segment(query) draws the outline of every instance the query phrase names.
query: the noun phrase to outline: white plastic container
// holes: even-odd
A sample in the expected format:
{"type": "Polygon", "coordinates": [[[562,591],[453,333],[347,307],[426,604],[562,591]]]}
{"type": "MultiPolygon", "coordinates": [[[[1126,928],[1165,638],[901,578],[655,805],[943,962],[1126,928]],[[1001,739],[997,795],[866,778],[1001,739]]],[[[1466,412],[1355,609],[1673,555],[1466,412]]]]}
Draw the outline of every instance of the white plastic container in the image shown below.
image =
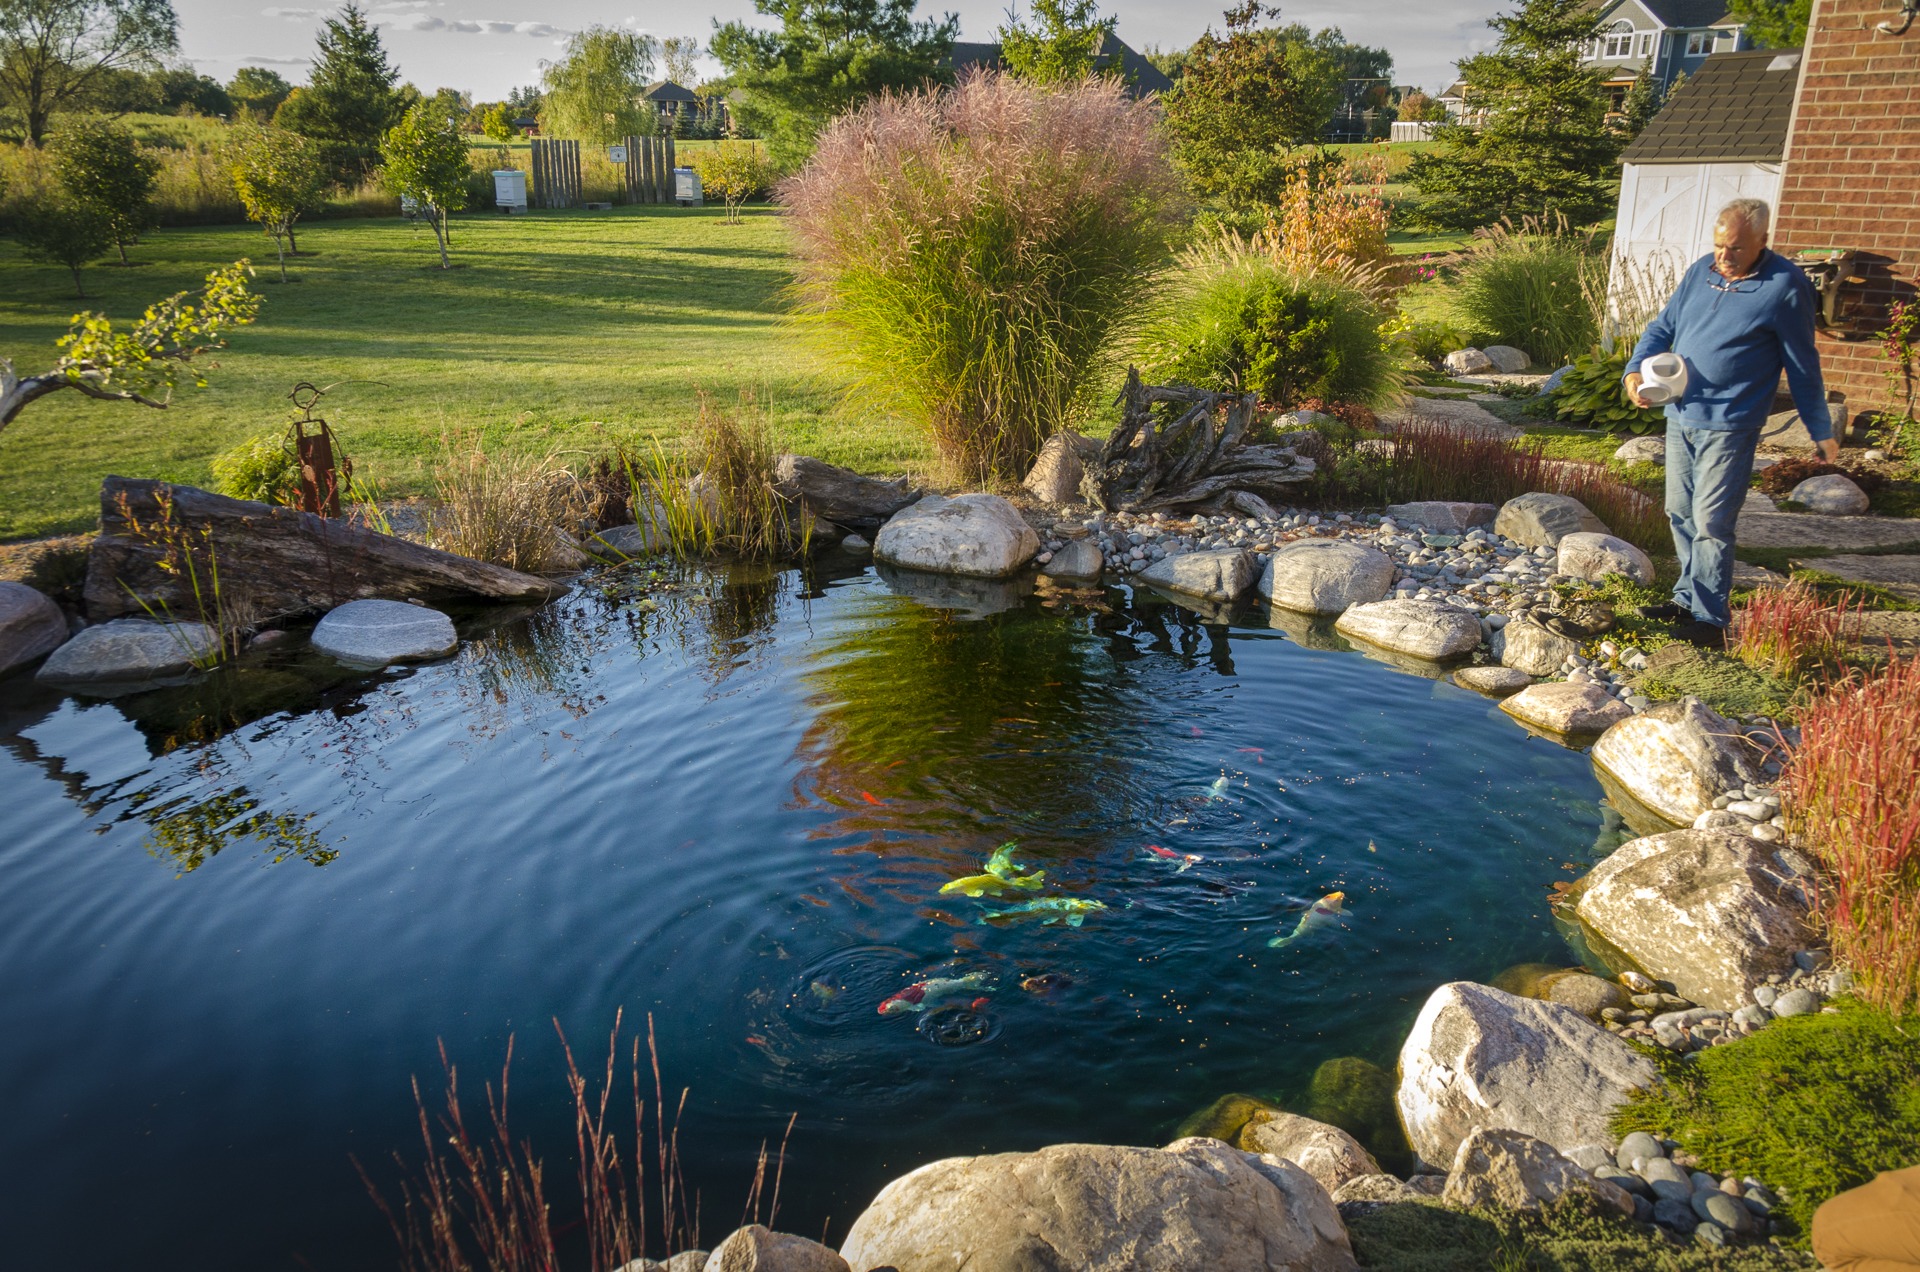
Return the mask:
{"type": "Polygon", "coordinates": [[[1640,372],[1642,378],[1641,397],[1651,405],[1662,405],[1679,399],[1684,395],[1688,382],[1688,368],[1683,358],[1673,352],[1663,352],[1648,357],[1641,363],[1640,372]]]}
{"type": "Polygon", "coordinates": [[[703,192],[701,180],[698,172],[692,168],[678,167],[673,170],[676,203],[681,206],[694,207],[703,206],[703,192]]]}
{"type": "Polygon", "coordinates": [[[495,184],[495,200],[497,208],[510,213],[525,213],[528,206],[526,172],[517,170],[494,170],[492,174],[495,184]]]}

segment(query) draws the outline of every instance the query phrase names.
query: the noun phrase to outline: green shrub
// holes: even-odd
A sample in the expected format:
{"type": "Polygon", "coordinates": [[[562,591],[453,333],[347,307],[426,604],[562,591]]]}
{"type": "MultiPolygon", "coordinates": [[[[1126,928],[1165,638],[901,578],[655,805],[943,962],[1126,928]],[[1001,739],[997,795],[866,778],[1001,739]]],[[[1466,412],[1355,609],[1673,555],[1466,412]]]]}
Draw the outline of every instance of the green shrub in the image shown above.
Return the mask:
{"type": "Polygon", "coordinates": [[[277,430],[254,435],[213,459],[211,466],[216,491],[231,497],[277,505],[293,503],[299,489],[299,465],[287,446],[284,431],[277,430]]]}
{"type": "Polygon", "coordinates": [[[1703,1170],[1757,1177],[1783,1196],[1782,1213],[1805,1233],[1815,1209],[1834,1194],[1868,1182],[1878,1173],[1920,1162],[1920,1018],[1901,1019],[1843,1000],[1838,1012],[1779,1019],[1737,1045],[1711,1049],[1669,1068],[1667,1083],[1638,1094],[1614,1116],[1619,1133],[1642,1130],[1669,1136],[1700,1160],[1703,1170]]]}
{"type": "Polygon", "coordinates": [[[1381,330],[1385,316],[1349,271],[1304,271],[1288,267],[1232,235],[1183,255],[1181,269],[1161,309],[1142,337],[1140,352],[1148,377],[1158,383],[1177,382],[1215,391],[1254,391],[1267,403],[1293,407],[1306,398],[1377,405],[1397,396],[1405,380],[1392,343],[1381,330]]]}
{"type": "Polygon", "coordinates": [[[1023,475],[1046,436],[1083,419],[1109,384],[1121,338],[1164,262],[1179,206],[1177,180],[1164,154],[1156,104],[1131,100],[1118,80],[1102,78],[1053,89],[995,75],[976,75],[947,90],[876,97],[830,124],[805,168],[783,187],[800,258],[798,287],[807,326],[818,336],[823,357],[838,364],[872,403],[925,426],[950,468],[962,479],[1023,475]]]}
{"type": "Polygon", "coordinates": [[[1413,363],[1433,367],[1439,366],[1449,352],[1466,347],[1472,343],[1468,335],[1452,324],[1434,319],[1417,319],[1402,311],[1388,321],[1383,330],[1405,359],[1413,363]]]}
{"type": "Polygon", "coordinates": [[[1629,431],[1640,435],[1665,430],[1665,414],[1660,408],[1640,408],[1627,396],[1624,386],[1625,365],[1632,347],[1625,340],[1617,340],[1610,352],[1597,342],[1588,353],[1575,358],[1560,385],[1547,398],[1555,418],[1566,423],[1612,431],[1629,431]]]}
{"type": "Polygon", "coordinates": [[[1589,238],[1531,219],[1516,230],[1507,222],[1478,232],[1459,269],[1454,308],[1458,319],[1492,343],[1514,346],[1528,353],[1537,364],[1557,368],[1591,346],[1598,336],[1592,291],[1606,263],[1593,252],[1589,238]]]}

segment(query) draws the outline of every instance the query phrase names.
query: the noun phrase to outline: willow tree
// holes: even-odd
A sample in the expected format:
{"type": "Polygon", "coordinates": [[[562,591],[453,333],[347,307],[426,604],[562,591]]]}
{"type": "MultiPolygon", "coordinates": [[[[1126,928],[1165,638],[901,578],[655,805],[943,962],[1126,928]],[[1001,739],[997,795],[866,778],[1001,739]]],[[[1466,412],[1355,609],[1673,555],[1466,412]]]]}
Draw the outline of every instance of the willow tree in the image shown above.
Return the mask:
{"type": "Polygon", "coordinates": [[[570,37],[563,59],[543,64],[544,95],[539,114],[544,131],[601,145],[614,144],[625,136],[651,133],[657,124],[652,110],[645,104],[644,93],[654,68],[657,45],[651,37],[597,24],[570,37]]]}

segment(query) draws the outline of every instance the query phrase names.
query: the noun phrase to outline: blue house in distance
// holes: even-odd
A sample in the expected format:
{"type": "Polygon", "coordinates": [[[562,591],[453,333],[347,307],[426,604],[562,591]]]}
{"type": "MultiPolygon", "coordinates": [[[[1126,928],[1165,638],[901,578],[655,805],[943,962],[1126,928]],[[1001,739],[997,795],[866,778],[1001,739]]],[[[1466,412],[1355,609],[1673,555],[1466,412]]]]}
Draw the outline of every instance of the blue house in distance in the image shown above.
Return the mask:
{"type": "Polygon", "coordinates": [[[1613,111],[1622,109],[1626,93],[1644,67],[1662,88],[1668,88],[1683,74],[1692,76],[1712,54],[1747,50],[1754,47],[1739,19],[1730,16],[1726,0],[1596,0],[1603,34],[1586,48],[1585,61],[1602,73],[1613,111]]]}

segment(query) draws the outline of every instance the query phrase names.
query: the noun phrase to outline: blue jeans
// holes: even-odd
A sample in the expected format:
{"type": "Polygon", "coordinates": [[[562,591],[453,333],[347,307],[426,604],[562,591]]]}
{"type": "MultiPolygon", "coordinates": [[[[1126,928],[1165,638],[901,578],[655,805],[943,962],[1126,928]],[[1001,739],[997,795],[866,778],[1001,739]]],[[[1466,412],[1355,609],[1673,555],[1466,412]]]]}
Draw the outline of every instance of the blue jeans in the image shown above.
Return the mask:
{"type": "Polygon", "coordinates": [[[1673,594],[1674,603],[1702,621],[1725,628],[1730,622],[1729,597],[1733,577],[1735,523],[1746,496],[1759,434],[1758,426],[1728,432],[1688,427],[1668,421],[1665,475],[1665,507],[1672,529],[1680,572],[1673,594]]]}

